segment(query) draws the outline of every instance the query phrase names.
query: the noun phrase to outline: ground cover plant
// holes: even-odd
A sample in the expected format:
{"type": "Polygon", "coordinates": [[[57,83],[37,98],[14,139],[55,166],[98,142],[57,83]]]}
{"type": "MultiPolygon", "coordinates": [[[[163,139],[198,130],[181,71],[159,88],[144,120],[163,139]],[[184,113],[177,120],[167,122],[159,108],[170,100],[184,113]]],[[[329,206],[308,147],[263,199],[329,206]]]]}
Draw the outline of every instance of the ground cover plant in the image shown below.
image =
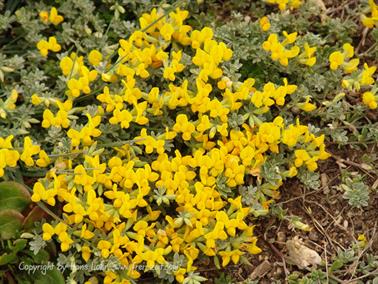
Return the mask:
{"type": "Polygon", "coordinates": [[[375,151],[378,137],[376,76],[378,5],[373,1],[268,0],[264,1],[180,1],[166,2],[115,0],[47,1],[0,1],[0,261],[0,277],[3,282],[18,283],[207,283],[376,283],[378,273],[376,218],[378,177],[375,151]]]}

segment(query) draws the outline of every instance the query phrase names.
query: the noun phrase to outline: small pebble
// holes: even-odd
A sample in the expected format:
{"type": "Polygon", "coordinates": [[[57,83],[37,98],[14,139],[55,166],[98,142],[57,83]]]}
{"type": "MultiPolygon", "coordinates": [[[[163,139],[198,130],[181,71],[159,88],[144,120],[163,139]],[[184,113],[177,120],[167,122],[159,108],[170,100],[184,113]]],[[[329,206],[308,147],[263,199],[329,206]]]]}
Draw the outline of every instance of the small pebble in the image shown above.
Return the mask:
{"type": "Polygon", "coordinates": [[[319,240],[319,236],[318,235],[315,231],[311,231],[309,234],[309,236],[310,240],[314,241],[318,241],[319,240]]]}
{"type": "Polygon", "coordinates": [[[343,225],[343,227],[347,229],[348,227],[348,221],[346,220],[344,220],[343,225]]]}
{"type": "Polygon", "coordinates": [[[281,242],[285,242],[286,240],[286,236],[285,232],[281,232],[281,231],[277,233],[277,241],[281,242]]]}

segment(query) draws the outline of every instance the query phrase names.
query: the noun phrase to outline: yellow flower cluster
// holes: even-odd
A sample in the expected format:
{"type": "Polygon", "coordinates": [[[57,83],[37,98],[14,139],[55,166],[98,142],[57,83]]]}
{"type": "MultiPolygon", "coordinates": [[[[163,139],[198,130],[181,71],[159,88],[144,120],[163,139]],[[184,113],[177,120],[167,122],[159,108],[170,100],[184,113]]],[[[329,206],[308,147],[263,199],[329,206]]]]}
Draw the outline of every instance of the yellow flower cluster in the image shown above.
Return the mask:
{"type": "Polygon", "coordinates": [[[24,137],[23,147],[23,151],[21,153],[13,148],[12,143],[13,137],[15,136],[11,135],[4,138],[0,137],[0,177],[4,176],[4,168],[8,166],[11,167],[16,167],[19,160],[24,162],[25,166],[29,167],[33,167],[35,164],[39,167],[47,167],[50,163],[50,159],[45,151],[41,149],[39,145],[34,144],[29,136],[24,137]],[[34,159],[37,154],[39,158],[35,161],[34,159]]]}
{"type": "MultiPolygon", "coordinates": [[[[343,52],[337,51],[331,53],[329,57],[330,65],[330,70],[336,70],[340,67],[342,67],[344,71],[349,76],[345,76],[342,82],[342,86],[347,89],[353,91],[359,91],[362,87],[364,88],[373,86],[375,82],[373,76],[376,71],[377,67],[373,66],[369,67],[367,63],[364,63],[363,69],[359,69],[358,67],[360,60],[357,58],[350,59],[354,56],[354,48],[351,44],[347,43],[343,45],[343,52]]],[[[376,90],[377,89],[373,88],[369,91],[367,91],[362,94],[362,102],[371,109],[376,109],[378,106],[378,96],[376,96],[376,90]]]]}
{"type": "Polygon", "coordinates": [[[267,40],[263,44],[263,49],[271,52],[271,58],[275,61],[279,61],[281,65],[286,66],[288,65],[288,59],[298,56],[300,49],[299,47],[294,45],[289,49],[286,48],[287,45],[295,43],[297,36],[296,32],[289,34],[284,30],[283,34],[285,38],[282,42],[280,42],[277,34],[270,34],[267,40]]]}
{"type": "Polygon", "coordinates": [[[279,9],[282,11],[283,11],[287,9],[295,9],[299,8],[302,4],[302,0],[265,0],[265,2],[269,4],[278,5],[279,9]]]}
{"type": "Polygon", "coordinates": [[[37,44],[37,48],[39,49],[40,53],[43,57],[47,57],[49,50],[55,52],[59,52],[61,49],[61,47],[54,36],[50,37],[49,37],[48,41],[44,40],[44,39],[39,41],[37,44]]]}
{"type": "Polygon", "coordinates": [[[43,239],[47,241],[51,239],[55,234],[57,235],[59,240],[61,243],[61,251],[64,252],[68,250],[73,242],[73,241],[70,237],[67,231],[68,226],[64,223],[60,222],[54,227],[47,223],[44,223],[42,227],[43,233],[43,239]]]}
{"type": "Polygon", "coordinates": [[[92,118],[89,114],[87,114],[88,122],[85,126],[80,129],[80,131],[70,128],[67,133],[67,136],[71,139],[71,143],[73,147],[79,146],[81,142],[84,145],[91,145],[93,142],[93,138],[97,137],[101,135],[101,131],[95,127],[98,127],[101,121],[101,117],[100,116],[96,116],[92,118]]]}
{"type": "MultiPolygon", "coordinates": [[[[129,269],[121,274],[106,270],[103,283],[128,283],[142,274],[133,265],[144,264],[147,272],[157,265],[167,265],[178,254],[183,260],[172,274],[179,283],[184,282],[187,276],[197,270],[196,261],[205,258],[211,259],[219,266],[225,266],[232,262],[236,264],[248,254],[260,253],[252,227],[246,222],[255,209],[244,204],[241,196],[237,193],[238,187],[244,185],[247,173],[256,176],[267,195],[261,205],[265,211],[279,194],[278,190],[285,178],[294,177],[301,166],[313,171],[317,169],[317,162],[330,156],[325,150],[324,136],[315,137],[305,125],[287,123],[283,118],[270,112],[272,106],[283,106],[287,97],[295,92],[297,87],[284,78],[282,86],[267,82],[260,91],[254,88],[255,79],[250,78],[238,83],[228,78],[224,63],[232,59],[232,51],[223,43],[215,40],[212,29],[193,30],[191,26],[183,24],[189,12],[177,9],[164,18],[161,11],[155,9],[149,14],[144,14],[140,19],[141,30],[133,32],[129,38],[120,40],[116,64],[108,62],[100,51],[94,50],[85,58],[74,53],[61,59],[60,66],[67,83],[66,99],[48,99],[33,95],[32,102],[36,105],[49,107],[50,103],[59,110],[54,114],[49,108],[44,109],[42,124],[43,128],[60,127],[70,144],[70,153],[50,156],[25,136],[22,154],[12,149],[11,136],[0,142],[0,169],[15,166],[19,159],[28,167],[48,167],[46,176],[34,184],[32,198],[34,202],[45,202],[52,206],[59,204],[63,207],[62,221],[42,225],[44,241],[53,239],[61,244],[61,251],[79,252],[84,262],[90,262],[95,257],[114,258],[129,269]],[[79,120],[71,115],[79,109],[72,108],[72,101],[81,95],[92,93],[91,84],[99,73],[105,87],[96,98],[99,106],[79,118],[87,122],[83,126],[70,121],[79,120]],[[284,154],[288,162],[280,170],[280,177],[277,183],[265,182],[260,173],[261,168],[274,152],[284,154]],[[238,127],[231,127],[232,115],[237,114],[244,106],[250,109],[238,127]],[[114,139],[112,132],[130,137],[130,141],[118,141],[108,144],[109,138],[114,139]],[[1,158],[5,150],[12,151],[12,161],[1,158]],[[249,117],[254,118],[255,124],[245,122],[249,117]],[[93,71],[84,64],[86,60],[93,66],[93,71]],[[160,87],[154,87],[156,80],[160,87]]],[[[284,33],[285,41],[280,43],[277,36],[271,35],[265,45],[275,59],[287,65],[289,59],[299,54],[299,47],[284,48],[296,41],[296,33],[290,34],[284,33]]],[[[311,65],[314,51],[309,46],[303,64],[311,65]]],[[[305,101],[303,109],[309,112],[309,100],[305,101]]]]}
{"type": "MultiPolygon", "coordinates": [[[[374,66],[369,67],[367,63],[364,63],[363,69],[358,71],[356,75],[344,79],[342,83],[343,87],[344,87],[350,90],[354,90],[359,91],[362,87],[366,88],[367,87],[371,87],[375,84],[375,80],[373,77],[378,67],[374,66]]],[[[377,89],[374,87],[369,91],[364,92],[362,96],[363,103],[371,109],[376,109],[378,102],[377,89]]]]}
{"type": "Polygon", "coordinates": [[[61,24],[59,23],[63,22],[64,18],[63,16],[59,15],[57,9],[54,7],[52,7],[50,11],[50,13],[47,11],[41,11],[39,14],[40,18],[44,24],[48,24],[51,23],[55,25],[55,26],[61,24]]]}
{"type": "Polygon", "coordinates": [[[329,58],[330,64],[330,69],[332,70],[336,70],[341,66],[343,69],[345,73],[349,74],[357,70],[359,62],[358,58],[352,58],[354,55],[354,48],[351,44],[347,43],[343,45],[343,52],[337,51],[334,52],[330,54],[329,58]]]}
{"type": "Polygon", "coordinates": [[[7,112],[10,111],[14,110],[16,108],[16,104],[18,97],[18,92],[14,89],[12,89],[10,96],[3,102],[0,98],[0,118],[3,119],[7,118],[7,112]]]}
{"type": "Polygon", "coordinates": [[[285,77],[283,80],[284,84],[285,85],[279,86],[276,88],[274,84],[269,82],[263,86],[263,91],[255,91],[251,97],[251,101],[256,108],[259,108],[259,113],[264,113],[270,110],[270,106],[275,104],[282,107],[285,103],[285,99],[286,95],[292,94],[296,91],[297,87],[296,85],[289,85],[287,80],[285,77]]]}
{"type": "MultiPolygon", "coordinates": [[[[60,67],[64,76],[67,78],[67,83],[68,89],[66,95],[70,98],[74,98],[79,97],[81,93],[88,94],[92,91],[89,86],[97,77],[98,73],[96,70],[92,70],[88,69],[85,65],[83,56],[77,56],[75,52],[70,54],[72,55],[63,57],[60,62],[60,67]]],[[[96,53],[96,51],[92,51],[89,55],[89,60],[92,65],[98,65],[101,59],[96,53]]]]}
{"type": "Polygon", "coordinates": [[[262,17],[259,21],[259,24],[262,31],[264,31],[264,32],[269,30],[271,26],[270,23],[269,18],[266,16],[262,17]]]}
{"type": "Polygon", "coordinates": [[[316,51],[316,47],[310,47],[308,43],[305,43],[304,46],[304,51],[300,54],[298,58],[300,63],[304,64],[310,67],[312,67],[316,62],[316,58],[314,55],[316,51]]]}
{"type": "MultiPolygon", "coordinates": [[[[298,61],[302,64],[312,67],[316,62],[315,51],[316,53],[316,47],[310,47],[308,43],[306,42],[303,47],[303,51],[300,55],[300,49],[298,46],[294,45],[289,49],[285,47],[290,44],[294,44],[297,38],[297,34],[296,32],[289,34],[284,30],[283,34],[285,39],[280,43],[278,35],[274,33],[269,35],[268,39],[264,42],[262,46],[265,51],[271,52],[271,56],[272,60],[277,61],[284,66],[288,66],[289,60],[290,59],[298,56],[298,61]]],[[[268,30],[270,25],[267,21],[264,16],[260,21],[260,25],[263,30],[268,30]]]]}
{"type": "Polygon", "coordinates": [[[14,150],[12,145],[12,141],[14,137],[15,136],[11,135],[9,137],[3,138],[0,137],[0,176],[1,178],[4,174],[4,168],[7,167],[15,167],[17,166],[17,162],[19,159],[19,155],[18,151],[14,150]]]}
{"type": "MultiPolygon", "coordinates": [[[[44,110],[43,115],[42,127],[47,128],[54,126],[59,127],[68,128],[70,124],[69,116],[69,112],[72,108],[72,101],[68,100],[64,102],[58,101],[60,100],[55,100],[54,102],[58,107],[58,112],[54,115],[51,110],[47,108],[47,109],[44,110]]],[[[37,96],[35,97],[35,101],[37,96]]]]}
{"type": "Polygon", "coordinates": [[[309,171],[315,171],[317,168],[317,160],[323,160],[329,158],[330,154],[325,151],[324,140],[324,135],[316,137],[308,132],[308,128],[302,126],[298,126],[294,126],[287,130],[287,142],[292,144],[294,139],[298,139],[298,140],[305,144],[310,143],[309,145],[306,145],[306,149],[301,149],[295,150],[294,154],[295,158],[295,167],[299,167],[305,164],[309,171]]]}
{"type": "Polygon", "coordinates": [[[371,13],[370,17],[363,15],[361,16],[361,20],[363,25],[368,28],[374,28],[374,26],[376,26],[378,22],[378,4],[373,0],[369,0],[368,3],[369,3],[370,13],[371,13]]]}

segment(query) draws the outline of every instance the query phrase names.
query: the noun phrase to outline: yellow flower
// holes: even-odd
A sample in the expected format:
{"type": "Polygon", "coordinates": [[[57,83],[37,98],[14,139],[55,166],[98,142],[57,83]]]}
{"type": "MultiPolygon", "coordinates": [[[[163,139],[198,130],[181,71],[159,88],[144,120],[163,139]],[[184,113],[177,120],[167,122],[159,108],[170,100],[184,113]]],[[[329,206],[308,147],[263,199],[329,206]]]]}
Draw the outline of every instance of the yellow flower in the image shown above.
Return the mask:
{"type": "Polygon", "coordinates": [[[259,20],[259,24],[262,31],[264,31],[264,32],[269,30],[270,28],[270,22],[268,17],[265,16],[263,17],[259,20]]]}
{"type": "Polygon", "coordinates": [[[372,92],[368,91],[366,92],[364,92],[362,96],[363,103],[371,109],[376,109],[377,107],[378,98],[372,92]]]}
{"type": "Polygon", "coordinates": [[[373,0],[369,0],[369,5],[371,16],[371,17],[364,15],[361,16],[361,20],[363,25],[368,28],[373,28],[378,22],[378,4],[373,0]]]}
{"type": "Polygon", "coordinates": [[[89,246],[85,245],[81,247],[82,257],[85,261],[85,262],[89,262],[88,261],[91,255],[91,250],[89,246]]]}
{"type": "Polygon", "coordinates": [[[294,166],[290,167],[290,168],[288,172],[288,177],[293,177],[297,175],[298,173],[297,168],[294,166]]]}
{"type": "Polygon", "coordinates": [[[67,56],[66,56],[62,58],[60,62],[60,67],[64,76],[68,76],[71,72],[74,64],[71,58],[67,56]]]}
{"type": "Polygon", "coordinates": [[[144,79],[149,77],[150,74],[149,73],[146,69],[147,68],[145,64],[143,63],[140,64],[136,66],[135,71],[136,75],[137,75],[144,79]]]}
{"type": "Polygon", "coordinates": [[[128,110],[123,110],[121,111],[117,109],[113,111],[113,117],[110,118],[109,121],[110,124],[118,124],[120,123],[121,128],[125,128],[125,129],[129,128],[130,124],[130,123],[133,119],[132,115],[131,114],[128,110]]]}
{"type": "Polygon", "coordinates": [[[273,122],[265,122],[260,125],[258,133],[259,137],[263,143],[264,142],[270,144],[275,144],[279,142],[281,135],[280,130],[281,132],[280,126],[276,124],[273,122]]]}
{"type": "Polygon", "coordinates": [[[362,87],[363,86],[368,86],[373,85],[375,81],[373,77],[373,75],[378,67],[374,66],[369,67],[367,63],[364,63],[364,69],[359,76],[359,81],[362,87]]]}
{"type": "Polygon", "coordinates": [[[11,94],[5,101],[1,106],[2,101],[0,99],[0,118],[1,118],[5,119],[7,116],[7,112],[10,111],[14,110],[16,107],[16,103],[18,98],[18,94],[17,90],[13,89],[11,92],[11,94]]]}
{"type": "Polygon", "coordinates": [[[58,104],[59,110],[55,116],[49,109],[45,109],[43,113],[43,117],[42,126],[44,128],[48,128],[52,126],[67,128],[70,126],[70,121],[68,118],[68,113],[72,108],[72,100],[68,100],[63,103],[59,101],[56,101],[57,106],[58,104]]]}
{"type": "Polygon", "coordinates": [[[354,58],[349,61],[344,63],[343,68],[344,68],[344,72],[349,74],[357,70],[359,64],[359,60],[358,58],[354,58]]]}
{"type": "Polygon", "coordinates": [[[42,126],[44,128],[49,128],[50,126],[55,124],[54,116],[52,112],[48,109],[45,109],[43,113],[43,117],[42,126]]]}
{"type": "Polygon", "coordinates": [[[223,89],[230,88],[232,86],[232,82],[229,78],[224,76],[219,82],[218,80],[217,87],[221,90],[225,90],[223,89]]]}
{"type": "Polygon", "coordinates": [[[181,72],[184,68],[184,65],[180,63],[181,58],[182,56],[182,52],[180,51],[178,52],[172,52],[172,60],[169,66],[165,67],[164,69],[163,76],[165,79],[169,79],[170,81],[174,81],[176,77],[175,78],[175,73],[181,72]]]}
{"type": "Polygon", "coordinates": [[[97,248],[101,250],[101,256],[104,258],[108,258],[108,257],[110,253],[111,243],[108,241],[104,240],[100,240],[97,245],[97,248]]]}
{"type": "Polygon", "coordinates": [[[45,151],[43,150],[42,149],[39,153],[39,158],[36,162],[37,166],[42,167],[47,167],[51,162],[50,158],[49,157],[45,151]]]}
{"type": "Polygon", "coordinates": [[[316,109],[316,105],[309,102],[311,98],[310,96],[306,96],[306,99],[304,103],[297,103],[297,106],[302,110],[306,112],[310,112],[316,109]]]}
{"type": "Polygon", "coordinates": [[[67,135],[71,140],[71,144],[74,148],[75,147],[80,145],[81,136],[81,134],[80,132],[76,130],[71,128],[71,129],[68,130],[67,135]]]}
{"type": "Polygon", "coordinates": [[[344,57],[342,53],[338,51],[336,51],[330,54],[332,55],[329,56],[330,66],[331,70],[335,70],[339,68],[338,67],[342,65],[344,61],[344,57]]]}
{"type": "Polygon", "coordinates": [[[148,123],[149,121],[149,119],[145,116],[145,112],[147,108],[147,102],[145,101],[141,103],[136,103],[134,104],[134,108],[132,112],[135,116],[135,122],[140,125],[144,125],[148,123]]]}
{"type": "Polygon", "coordinates": [[[279,9],[282,11],[286,10],[287,8],[292,9],[296,9],[300,7],[302,3],[302,0],[265,0],[266,3],[270,4],[274,4],[278,5],[279,9]]]}
{"type": "Polygon", "coordinates": [[[60,24],[64,20],[63,16],[59,15],[58,16],[58,12],[56,8],[54,7],[52,7],[50,11],[49,20],[52,24],[56,25],[60,24]]]}
{"type": "Polygon", "coordinates": [[[296,167],[300,167],[302,164],[310,159],[310,156],[306,150],[302,149],[298,150],[295,150],[295,157],[296,157],[295,161],[295,165],[296,167]]]}
{"type": "Polygon", "coordinates": [[[64,20],[63,16],[59,15],[57,9],[54,7],[52,7],[50,11],[50,13],[47,11],[41,11],[39,14],[39,15],[41,19],[44,24],[48,24],[50,22],[55,25],[61,24],[60,23],[64,20]]]}
{"type": "Polygon", "coordinates": [[[91,65],[92,64],[94,66],[98,66],[100,63],[102,59],[102,54],[97,50],[93,50],[89,52],[88,59],[91,65]]]}
{"type": "Polygon", "coordinates": [[[304,51],[303,53],[299,55],[299,61],[303,64],[307,65],[311,67],[316,63],[316,58],[314,55],[314,54],[316,51],[316,47],[310,47],[308,43],[306,42],[304,45],[304,51]]]}
{"type": "Polygon", "coordinates": [[[196,49],[201,47],[201,46],[204,42],[212,39],[213,35],[213,31],[212,29],[208,27],[204,27],[201,31],[195,30],[191,33],[190,40],[191,38],[191,44],[192,48],[196,49]]]}
{"type": "Polygon", "coordinates": [[[37,94],[33,94],[31,97],[31,101],[33,105],[38,105],[42,103],[43,101],[37,94]]]}
{"type": "Polygon", "coordinates": [[[291,124],[288,128],[284,129],[282,133],[282,142],[290,147],[291,147],[295,146],[298,142],[298,141],[303,134],[308,132],[308,130],[306,126],[299,126],[291,124]]]}
{"type": "Polygon", "coordinates": [[[281,43],[278,39],[278,34],[270,34],[267,40],[262,45],[263,49],[271,52],[271,58],[275,61],[279,61],[281,65],[286,66],[288,65],[288,60],[295,57],[299,54],[300,50],[298,46],[293,46],[289,49],[285,48],[288,44],[292,44],[296,41],[297,33],[293,33],[289,34],[285,30],[283,33],[285,40],[281,43]]]}
{"type": "Polygon", "coordinates": [[[40,151],[40,146],[36,145],[33,145],[33,143],[30,137],[28,136],[27,135],[24,139],[23,151],[20,157],[20,158],[26,165],[27,166],[31,167],[34,166],[34,161],[32,157],[34,155],[38,154],[40,151]]]}
{"type": "Polygon", "coordinates": [[[59,233],[56,232],[61,243],[61,251],[63,252],[68,251],[70,247],[73,242],[73,241],[69,236],[68,234],[65,230],[59,233]]]}
{"type": "Polygon", "coordinates": [[[212,126],[211,122],[210,121],[208,116],[207,115],[203,115],[202,117],[201,115],[200,122],[197,126],[197,132],[198,130],[201,134],[202,133],[207,130],[211,128],[212,126]]]}
{"type": "Polygon", "coordinates": [[[140,255],[137,256],[136,259],[146,261],[146,269],[152,269],[155,265],[155,263],[162,264],[162,265],[166,263],[166,261],[163,256],[169,252],[170,247],[166,248],[168,249],[158,248],[154,250],[147,250],[140,255]]]}
{"type": "Polygon", "coordinates": [[[176,282],[183,283],[185,279],[185,277],[186,269],[184,268],[180,268],[174,272],[175,278],[178,281],[176,282]]]}
{"type": "Polygon", "coordinates": [[[239,262],[240,256],[244,254],[243,252],[238,249],[230,251],[221,251],[218,253],[222,258],[222,266],[224,267],[232,260],[233,263],[236,264],[239,262]]]}
{"type": "Polygon", "coordinates": [[[49,37],[49,39],[48,41],[44,40],[40,40],[37,44],[37,48],[39,49],[40,53],[43,57],[47,57],[48,53],[49,50],[54,52],[58,52],[61,50],[61,46],[57,43],[57,41],[55,37],[49,37]]]}
{"type": "Polygon", "coordinates": [[[172,25],[168,23],[165,23],[160,29],[160,33],[164,39],[164,40],[169,41],[170,41],[173,33],[174,33],[174,29],[172,25]]]}
{"type": "Polygon", "coordinates": [[[14,150],[11,142],[14,137],[15,136],[11,135],[5,138],[0,137],[0,176],[1,178],[4,174],[4,168],[7,166],[14,167],[16,166],[19,159],[19,155],[18,151],[14,150]]]}
{"type": "Polygon", "coordinates": [[[45,222],[42,226],[43,236],[43,240],[48,241],[49,239],[50,241],[52,237],[55,233],[54,229],[50,224],[46,223],[45,222]]]}
{"type": "Polygon", "coordinates": [[[183,133],[182,136],[185,141],[190,140],[191,138],[192,133],[195,131],[195,127],[188,119],[186,115],[187,114],[179,114],[176,118],[176,124],[173,126],[173,130],[177,133],[181,132],[183,133]]]}
{"type": "Polygon", "coordinates": [[[39,14],[39,16],[44,24],[48,24],[49,19],[49,15],[48,11],[41,11],[39,14]]]}
{"type": "Polygon", "coordinates": [[[87,229],[87,225],[85,224],[84,224],[81,230],[81,234],[80,237],[88,240],[94,237],[95,235],[94,233],[87,229]]]}
{"type": "Polygon", "coordinates": [[[329,58],[330,64],[330,69],[333,70],[337,70],[341,65],[343,68],[345,73],[351,73],[358,69],[357,68],[359,63],[359,59],[357,58],[351,59],[354,55],[354,49],[352,45],[348,43],[347,43],[343,45],[343,53],[339,51],[336,51],[330,54],[329,58]]]}
{"type": "Polygon", "coordinates": [[[48,46],[49,46],[49,50],[50,50],[54,52],[59,52],[61,50],[61,46],[57,43],[57,41],[55,37],[49,37],[48,46]]]}
{"type": "Polygon", "coordinates": [[[87,124],[83,127],[82,127],[80,131],[70,128],[67,133],[67,136],[71,139],[71,143],[73,147],[79,146],[82,141],[83,146],[84,145],[90,145],[94,142],[91,137],[97,137],[101,135],[101,131],[100,130],[96,128],[101,122],[101,117],[99,116],[92,117],[88,114],[86,114],[88,120],[87,124]]]}
{"type": "Polygon", "coordinates": [[[55,189],[46,189],[43,185],[42,183],[38,182],[34,184],[33,189],[33,194],[31,198],[32,202],[46,201],[49,205],[54,206],[55,204],[55,197],[57,193],[57,190],[55,189]]]}
{"type": "Polygon", "coordinates": [[[368,242],[365,235],[363,234],[359,234],[358,236],[358,240],[357,238],[359,246],[362,248],[367,247],[365,246],[369,243],[368,242]]]}

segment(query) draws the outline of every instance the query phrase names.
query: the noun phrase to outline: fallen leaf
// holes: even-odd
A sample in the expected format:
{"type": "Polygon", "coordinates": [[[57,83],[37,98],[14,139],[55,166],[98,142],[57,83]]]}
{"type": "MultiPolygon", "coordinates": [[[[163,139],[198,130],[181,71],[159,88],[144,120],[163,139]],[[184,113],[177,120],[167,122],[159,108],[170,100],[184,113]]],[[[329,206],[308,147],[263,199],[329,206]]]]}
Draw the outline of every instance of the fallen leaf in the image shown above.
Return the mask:
{"type": "Polygon", "coordinates": [[[320,256],[316,251],[309,248],[304,245],[303,244],[302,240],[300,240],[297,236],[292,239],[293,240],[288,240],[286,243],[289,255],[288,260],[300,268],[305,268],[311,266],[315,266],[321,263],[321,259],[322,260],[320,256]]]}
{"type": "Polygon", "coordinates": [[[250,273],[249,279],[253,280],[264,277],[272,268],[272,266],[270,262],[266,260],[265,260],[257,266],[251,274],[250,273]]]}
{"type": "Polygon", "coordinates": [[[372,187],[372,191],[373,189],[375,191],[378,187],[378,179],[373,183],[372,187]]]}

